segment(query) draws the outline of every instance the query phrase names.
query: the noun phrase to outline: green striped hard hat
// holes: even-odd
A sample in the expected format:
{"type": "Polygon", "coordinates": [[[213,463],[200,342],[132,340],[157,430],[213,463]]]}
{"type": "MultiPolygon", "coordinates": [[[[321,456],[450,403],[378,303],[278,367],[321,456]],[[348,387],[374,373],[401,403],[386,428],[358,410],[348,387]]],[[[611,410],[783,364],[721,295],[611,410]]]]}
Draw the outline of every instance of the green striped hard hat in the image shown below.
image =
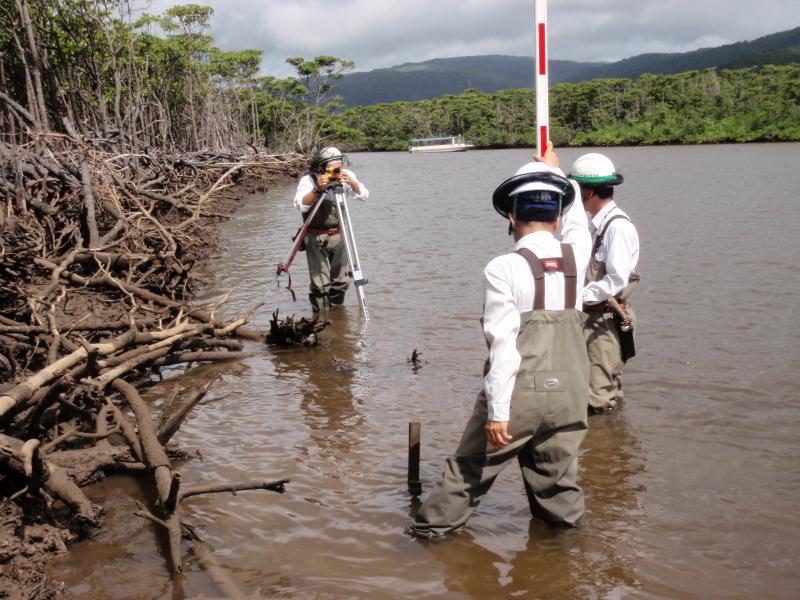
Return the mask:
{"type": "Polygon", "coordinates": [[[599,153],[590,153],[580,156],[573,164],[569,176],[576,181],[583,187],[599,187],[617,185],[623,183],[623,178],[622,174],[615,171],[614,166],[609,158],[599,153]]]}
{"type": "Polygon", "coordinates": [[[338,148],[332,146],[323,148],[319,153],[319,163],[323,165],[329,162],[336,161],[343,161],[343,156],[341,152],[338,148]]]}

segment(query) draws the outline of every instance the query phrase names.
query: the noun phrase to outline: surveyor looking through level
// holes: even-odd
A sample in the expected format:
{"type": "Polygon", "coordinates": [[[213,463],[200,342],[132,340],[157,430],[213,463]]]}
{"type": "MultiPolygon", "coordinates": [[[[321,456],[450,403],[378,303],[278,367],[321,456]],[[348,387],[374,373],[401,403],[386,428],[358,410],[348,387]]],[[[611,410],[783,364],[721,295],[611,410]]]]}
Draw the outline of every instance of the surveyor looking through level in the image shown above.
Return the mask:
{"type": "Polygon", "coordinates": [[[613,410],[623,397],[622,372],[624,362],[634,354],[633,333],[636,327],[636,320],[629,299],[639,279],[635,271],[639,256],[639,240],[636,228],[628,216],[614,202],[614,187],[624,182],[622,175],[616,171],[611,160],[602,154],[590,153],[578,158],[572,166],[570,176],[580,184],[583,205],[591,216],[590,225],[593,242],[592,253],[583,294],[583,310],[589,315],[586,324],[587,348],[591,366],[589,409],[592,413],[613,410]]]}
{"type": "Polygon", "coordinates": [[[589,369],[584,336],[580,294],[589,258],[589,234],[585,211],[575,199],[577,187],[567,180],[558,166],[558,158],[550,145],[544,156],[520,168],[515,175],[499,186],[493,196],[493,207],[509,221],[516,244],[513,252],[494,258],[484,270],[483,328],[490,354],[484,369],[484,383],[454,456],[448,459],[442,477],[418,512],[410,530],[415,536],[434,537],[462,527],[504,467],[515,457],[519,463],[532,516],[554,524],[578,526],[584,513],[584,495],[577,483],[577,454],[587,426],[587,396],[589,369]],[[562,241],[555,235],[563,213],[562,241]]]}
{"type": "Polygon", "coordinates": [[[347,200],[357,199],[366,200],[370,194],[365,185],[358,180],[353,172],[344,168],[344,157],[336,147],[326,147],[315,155],[311,162],[310,171],[300,179],[294,199],[295,205],[305,217],[318,201],[324,202],[317,211],[307,231],[305,243],[310,279],[309,299],[315,312],[329,309],[333,305],[342,305],[350,279],[346,249],[342,237],[333,193],[328,193],[331,186],[339,185],[347,200]]]}

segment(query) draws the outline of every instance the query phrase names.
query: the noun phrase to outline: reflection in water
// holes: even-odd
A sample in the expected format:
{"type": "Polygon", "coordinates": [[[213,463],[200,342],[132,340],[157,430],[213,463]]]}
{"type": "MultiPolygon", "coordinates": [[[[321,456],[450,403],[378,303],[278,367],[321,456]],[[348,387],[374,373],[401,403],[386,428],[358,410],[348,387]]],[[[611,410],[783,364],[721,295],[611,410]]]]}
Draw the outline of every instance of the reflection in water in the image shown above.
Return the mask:
{"type": "Polygon", "coordinates": [[[416,542],[426,547],[433,559],[440,563],[444,572],[444,585],[450,593],[459,593],[470,598],[498,597],[498,592],[501,587],[500,580],[501,574],[497,566],[506,563],[505,559],[477,543],[472,533],[467,529],[463,529],[457,533],[447,536],[430,540],[419,538],[416,542]]]}
{"type": "Polygon", "coordinates": [[[574,566],[579,581],[591,584],[596,589],[628,589],[638,587],[638,578],[636,573],[637,541],[646,525],[642,494],[647,488],[641,483],[645,471],[645,455],[624,410],[591,417],[581,456],[581,484],[585,492],[588,514],[584,530],[588,534],[580,537],[580,552],[584,555],[574,566]]]}
{"type": "Polygon", "coordinates": [[[310,433],[310,439],[300,438],[297,442],[302,453],[318,452],[333,462],[342,462],[352,447],[362,441],[364,418],[358,409],[359,399],[354,396],[355,379],[359,368],[359,340],[352,330],[357,327],[347,309],[343,307],[337,307],[322,317],[329,319],[330,325],[323,331],[324,342],[312,349],[287,349],[274,352],[272,359],[277,376],[291,376],[298,388],[303,419],[310,433]]]}
{"type": "Polygon", "coordinates": [[[566,598],[589,597],[594,593],[602,592],[582,577],[580,566],[584,559],[584,550],[581,546],[582,537],[579,530],[549,528],[541,523],[531,522],[525,547],[515,552],[504,549],[490,550],[491,542],[497,544],[498,540],[489,540],[485,547],[468,530],[452,536],[452,542],[442,543],[438,539],[431,543],[431,554],[442,563],[446,573],[444,583],[450,593],[457,593],[469,598],[506,597],[532,598],[539,597],[561,597],[566,598]]]}

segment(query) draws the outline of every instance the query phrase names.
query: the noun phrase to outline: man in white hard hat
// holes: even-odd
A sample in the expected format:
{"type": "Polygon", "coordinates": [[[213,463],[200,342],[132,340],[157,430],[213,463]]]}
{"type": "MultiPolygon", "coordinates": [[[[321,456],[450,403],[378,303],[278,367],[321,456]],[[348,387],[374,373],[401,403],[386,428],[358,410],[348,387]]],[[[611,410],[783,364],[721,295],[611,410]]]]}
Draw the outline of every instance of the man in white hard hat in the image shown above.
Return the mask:
{"type": "Polygon", "coordinates": [[[590,221],[593,243],[590,263],[583,292],[583,309],[589,316],[586,324],[587,346],[591,367],[589,411],[596,414],[614,409],[623,397],[622,382],[622,366],[635,352],[633,345],[633,332],[636,320],[628,300],[640,277],[635,271],[639,257],[639,240],[636,228],[626,213],[617,206],[613,198],[615,187],[623,182],[623,176],[616,171],[611,160],[602,154],[590,153],[579,157],[571,167],[570,177],[579,183],[583,205],[591,217],[590,221]]]}
{"type": "Polygon", "coordinates": [[[318,201],[324,202],[317,211],[307,231],[305,242],[310,278],[310,300],[315,313],[343,303],[350,279],[345,245],[342,236],[333,193],[325,194],[330,185],[341,183],[347,200],[357,199],[366,200],[370,194],[365,185],[358,180],[353,172],[343,168],[343,154],[336,147],[325,147],[312,158],[310,172],[300,179],[294,199],[295,205],[305,217],[318,201]]]}
{"type": "Polygon", "coordinates": [[[483,329],[490,353],[484,371],[484,383],[454,456],[447,460],[442,478],[417,513],[410,531],[413,535],[430,538],[453,531],[464,525],[503,468],[515,457],[519,463],[532,516],[553,524],[577,527],[584,513],[584,496],[577,482],[577,454],[587,426],[587,396],[589,369],[584,338],[580,293],[589,258],[590,242],[585,213],[578,202],[573,202],[577,190],[558,167],[558,158],[550,146],[542,161],[526,164],[494,191],[493,208],[508,221],[516,243],[513,252],[496,257],[484,269],[483,329]],[[563,214],[562,242],[555,236],[563,214]]]}

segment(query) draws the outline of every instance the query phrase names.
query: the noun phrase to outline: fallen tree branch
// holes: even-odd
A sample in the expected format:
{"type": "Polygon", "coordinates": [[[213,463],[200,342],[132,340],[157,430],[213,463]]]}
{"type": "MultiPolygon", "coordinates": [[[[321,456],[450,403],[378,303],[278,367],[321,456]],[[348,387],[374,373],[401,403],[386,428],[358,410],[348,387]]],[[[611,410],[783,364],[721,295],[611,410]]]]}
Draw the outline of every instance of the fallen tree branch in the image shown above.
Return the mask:
{"type": "Polygon", "coordinates": [[[93,505],[72,479],[67,476],[64,470],[47,460],[42,459],[36,445],[25,442],[0,433],[0,454],[8,458],[8,465],[19,474],[30,480],[29,489],[36,489],[40,487],[69,506],[80,522],[92,526],[99,526],[99,517],[102,511],[93,505]]]}
{"type": "Polygon", "coordinates": [[[250,490],[267,490],[279,493],[284,493],[286,484],[290,482],[289,478],[268,482],[227,483],[213,484],[186,488],[180,492],[179,497],[180,501],[193,496],[214,493],[219,493],[228,492],[234,495],[239,491],[250,490]]]}

